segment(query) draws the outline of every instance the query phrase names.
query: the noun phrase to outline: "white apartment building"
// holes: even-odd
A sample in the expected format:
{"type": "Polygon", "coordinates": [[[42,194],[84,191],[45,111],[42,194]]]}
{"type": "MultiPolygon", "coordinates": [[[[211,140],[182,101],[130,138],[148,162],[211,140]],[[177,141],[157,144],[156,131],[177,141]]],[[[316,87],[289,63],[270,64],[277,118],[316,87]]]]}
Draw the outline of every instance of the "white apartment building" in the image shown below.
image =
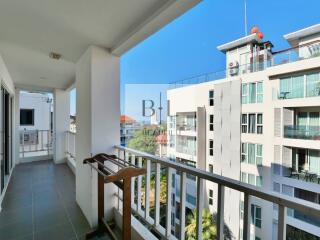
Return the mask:
{"type": "MultiPolygon", "coordinates": [[[[168,90],[168,157],[172,160],[177,161],[262,188],[266,191],[272,191],[320,204],[320,24],[318,24],[283,36],[292,47],[282,51],[274,52],[272,43],[263,41],[256,33],[219,46],[218,50],[226,54],[226,71],[224,79],[216,79],[214,74],[209,74],[201,78],[194,78],[194,84],[168,90]],[[202,78],[209,80],[199,84],[202,78]]],[[[251,223],[250,232],[251,239],[277,239],[277,206],[257,198],[250,197],[250,206],[251,223]]],[[[242,233],[243,203],[243,195],[236,191],[225,188],[224,217],[225,223],[230,228],[235,239],[241,239],[242,233]]],[[[287,235],[295,231],[320,239],[320,217],[315,219],[288,208],[286,221],[287,235]]],[[[172,227],[174,234],[179,235],[179,195],[180,177],[175,173],[173,182],[172,203],[172,227]]],[[[205,206],[213,212],[217,212],[217,185],[211,182],[205,182],[205,206]]],[[[196,177],[188,176],[187,184],[186,207],[190,210],[196,208],[196,177]]]]}
{"type": "Polygon", "coordinates": [[[30,92],[22,91],[20,94],[20,130],[50,130],[52,121],[51,119],[52,103],[52,99],[45,93],[30,92]]]}
{"type": "Polygon", "coordinates": [[[19,96],[20,112],[19,110],[20,118],[19,132],[20,138],[20,148],[19,155],[22,160],[20,162],[25,162],[37,160],[42,159],[46,160],[52,158],[52,142],[53,120],[52,118],[53,114],[53,108],[52,97],[47,93],[37,92],[21,91],[19,96]],[[45,154],[47,157],[43,157],[45,154]]]}

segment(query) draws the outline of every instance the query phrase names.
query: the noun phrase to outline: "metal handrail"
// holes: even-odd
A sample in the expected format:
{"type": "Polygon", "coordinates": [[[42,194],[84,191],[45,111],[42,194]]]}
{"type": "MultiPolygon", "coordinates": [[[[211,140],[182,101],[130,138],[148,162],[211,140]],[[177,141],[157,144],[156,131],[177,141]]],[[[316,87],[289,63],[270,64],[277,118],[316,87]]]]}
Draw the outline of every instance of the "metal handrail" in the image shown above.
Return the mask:
{"type": "MultiPolygon", "coordinates": [[[[175,162],[136,150],[121,146],[115,146],[116,151],[117,149],[119,156],[122,151],[126,157],[129,153],[140,159],[145,159],[151,162],[156,163],[157,169],[161,167],[167,167],[168,171],[174,169],[181,172],[183,177],[181,181],[181,187],[184,183],[186,174],[190,174],[197,177],[197,198],[201,198],[202,193],[198,190],[202,188],[204,179],[218,184],[218,211],[217,215],[218,221],[218,236],[223,237],[223,216],[224,188],[227,187],[238,191],[244,194],[244,224],[243,239],[249,239],[250,235],[249,204],[249,199],[251,196],[259,198],[279,205],[278,228],[279,228],[278,235],[278,239],[281,240],[285,239],[285,223],[286,209],[291,208],[300,211],[307,215],[316,217],[320,217],[320,205],[300,199],[295,198],[271,191],[266,190],[229,178],[198,169],[179,163],[175,162]]],[[[197,213],[201,212],[202,207],[201,206],[201,200],[197,202],[197,213]]],[[[197,233],[199,238],[201,232],[202,224],[197,224],[197,233]]],[[[157,216],[155,216],[154,224],[159,230],[157,223],[158,223],[157,216]]],[[[202,222],[200,214],[198,214],[199,218],[196,223],[200,223],[202,222]]],[[[145,214],[145,218],[150,218],[146,212],[145,214]]],[[[158,185],[160,184],[157,176],[156,181],[158,185]]],[[[158,175],[160,170],[156,170],[157,173],[158,175]]],[[[169,186],[171,184],[167,184],[167,188],[169,186]]],[[[148,165],[147,167],[147,174],[148,172],[148,165]]],[[[165,228],[166,232],[169,230],[165,228]]]]}
{"type": "Polygon", "coordinates": [[[66,148],[65,152],[70,158],[75,159],[75,155],[76,147],[75,140],[76,132],[73,132],[69,130],[65,132],[66,136],[66,140],[65,145],[66,143],[65,150],[66,148]],[[73,142],[73,146],[69,146],[71,145],[70,141],[70,137],[71,135],[74,139],[73,142]]]}
{"type": "Polygon", "coordinates": [[[39,155],[35,153],[37,153],[41,152],[42,154],[40,155],[46,155],[48,156],[52,154],[52,146],[54,137],[54,133],[50,130],[44,130],[34,129],[30,130],[24,129],[19,131],[20,137],[20,142],[19,151],[20,157],[24,158],[27,157],[34,157],[39,155]],[[29,140],[25,141],[27,135],[28,136],[29,133],[29,140]]]}

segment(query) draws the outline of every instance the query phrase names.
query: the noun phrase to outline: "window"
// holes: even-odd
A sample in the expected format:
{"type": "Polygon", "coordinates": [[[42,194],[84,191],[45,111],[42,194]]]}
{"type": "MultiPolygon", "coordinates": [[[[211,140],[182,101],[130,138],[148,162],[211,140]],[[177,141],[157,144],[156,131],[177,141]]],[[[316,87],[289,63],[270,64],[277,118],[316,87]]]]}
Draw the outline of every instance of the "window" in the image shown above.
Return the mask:
{"type": "Polygon", "coordinates": [[[175,188],[175,181],[176,177],[175,179],[175,174],[172,174],[172,188],[175,188]]]}
{"type": "Polygon", "coordinates": [[[209,117],[209,130],[212,131],[214,130],[214,115],[211,114],[209,117]]]}
{"type": "Polygon", "coordinates": [[[262,187],[262,176],[256,176],[256,186],[258,187],[262,187]]]}
{"type": "Polygon", "coordinates": [[[255,185],[255,175],[251,174],[248,174],[248,184],[255,185]]]}
{"type": "Polygon", "coordinates": [[[262,151],[262,145],[260,144],[256,144],[256,165],[262,165],[262,157],[263,151],[262,153],[263,149],[262,151]]]}
{"type": "Polygon", "coordinates": [[[242,84],[242,104],[247,104],[248,102],[248,84],[242,84]]]}
{"type": "Polygon", "coordinates": [[[211,164],[209,164],[209,172],[212,173],[213,173],[213,165],[211,164]]]}
{"type": "Polygon", "coordinates": [[[210,90],[209,93],[209,106],[214,106],[214,90],[210,90]]]}
{"type": "Polygon", "coordinates": [[[248,147],[247,143],[242,143],[241,146],[241,161],[243,162],[247,162],[247,154],[248,150],[247,147],[248,147]]]}
{"type": "Polygon", "coordinates": [[[213,156],[213,140],[209,140],[209,155],[212,156],[213,156]]]}
{"type": "Polygon", "coordinates": [[[244,133],[252,133],[263,134],[263,114],[261,113],[251,113],[249,114],[242,114],[241,119],[241,132],[244,133]]]}
{"type": "Polygon", "coordinates": [[[34,109],[20,109],[20,125],[34,125],[34,109]]]}
{"type": "Polygon", "coordinates": [[[249,114],[248,116],[249,120],[248,129],[248,133],[255,133],[256,131],[256,114],[249,114]]]}
{"type": "Polygon", "coordinates": [[[242,133],[247,133],[248,124],[247,119],[247,114],[242,114],[241,122],[242,128],[242,133]]]}
{"type": "Polygon", "coordinates": [[[248,146],[248,163],[253,164],[255,164],[255,158],[256,154],[255,156],[256,151],[255,151],[256,149],[255,144],[253,144],[249,143],[248,146]]]}
{"type": "Polygon", "coordinates": [[[241,172],[241,181],[245,183],[248,183],[247,178],[247,173],[243,172],[241,172]]]}
{"type": "Polygon", "coordinates": [[[312,74],[308,74],[306,77],[306,84],[307,97],[319,96],[320,94],[320,73],[314,73],[312,74]]]}
{"type": "Polygon", "coordinates": [[[256,176],[253,174],[242,172],[241,173],[241,182],[247,183],[255,186],[261,187],[263,183],[262,180],[262,176],[256,176]]]}
{"type": "Polygon", "coordinates": [[[242,104],[253,103],[262,103],[263,101],[263,82],[254,82],[250,83],[243,83],[242,86],[242,104]]]}
{"type": "Polygon", "coordinates": [[[256,103],[256,83],[250,83],[249,86],[249,103],[256,103]]]}
{"type": "Polygon", "coordinates": [[[294,76],[280,79],[280,98],[285,99],[297,98],[301,98],[304,97],[304,75],[300,75],[298,76],[294,76]]]}
{"type": "Polygon", "coordinates": [[[261,114],[257,114],[257,134],[262,134],[263,132],[263,115],[261,114]]]}
{"type": "Polygon", "coordinates": [[[210,189],[209,192],[209,205],[213,205],[213,190],[210,189]]]}
{"type": "Polygon", "coordinates": [[[258,205],[251,204],[251,223],[256,226],[256,227],[261,228],[261,207],[257,206],[258,205]]]}
{"type": "Polygon", "coordinates": [[[257,103],[262,103],[263,101],[263,82],[257,82],[257,103]]]}
{"type": "Polygon", "coordinates": [[[243,143],[241,145],[241,161],[244,162],[257,165],[262,165],[262,154],[263,154],[262,150],[262,146],[261,144],[243,143]]]}

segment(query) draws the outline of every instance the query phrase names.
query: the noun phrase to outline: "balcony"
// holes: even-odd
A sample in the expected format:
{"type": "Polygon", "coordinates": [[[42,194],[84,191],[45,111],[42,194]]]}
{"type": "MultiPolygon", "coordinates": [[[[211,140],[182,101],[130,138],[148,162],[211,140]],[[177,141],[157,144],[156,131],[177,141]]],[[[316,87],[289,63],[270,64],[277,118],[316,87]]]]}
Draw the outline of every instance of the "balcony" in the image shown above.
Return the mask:
{"type": "Polygon", "coordinates": [[[288,126],[284,126],[284,137],[287,138],[295,139],[314,140],[320,140],[320,126],[304,126],[290,125],[286,125],[288,126]]]}
{"type": "Polygon", "coordinates": [[[307,182],[312,183],[320,184],[320,170],[318,166],[320,166],[320,151],[316,150],[299,148],[290,148],[286,147],[285,152],[286,156],[284,158],[283,162],[289,162],[288,167],[283,167],[283,175],[286,177],[293,178],[298,180],[307,182]],[[292,156],[290,159],[290,155],[292,156]]]}
{"type": "MultiPolygon", "coordinates": [[[[187,216],[191,210],[187,208],[188,196],[186,189],[187,175],[194,176],[196,181],[196,198],[194,204],[196,213],[200,213],[206,208],[203,187],[206,182],[212,182],[218,185],[218,196],[214,196],[218,199],[218,206],[216,214],[217,220],[214,224],[224,230],[223,212],[224,190],[227,187],[238,191],[245,196],[243,229],[249,229],[250,223],[250,202],[253,197],[261,198],[279,205],[279,229],[284,229],[284,217],[288,208],[295,209],[300,213],[310,216],[317,216],[320,212],[320,205],[284,196],[273,192],[268,192],[264,191],[259,188],[231,179],[212,174],[181,163],[175,162],[121,146],[115,146],[114,151],[118,157],[127,161],[132,164],[146,168],[146,175],[140,176],[133,180],[131,188],[132,194],[131,206],[134,218],[132,227],[134,232],[139,233],[147,231],[157,238],[168,239],[185,239],[185,228],[187,225],[187,216]],[[172,198],[173,186],[171,185],[173,172],[180,172],[180,183],[178,188],[180,203],[177,219],[179,219],[179,228],[177,236],[170,231],[174,229],[172,223],[172,208],[171,204],[172,198]]],[[[122,206],[123,194],[121,189],[115,194],[117,202],[113,209],[121,215],[122,211],[122,206]]],[[[202,214],[198,214],[196,228],[197,239],[203,233],[203,226],[198,223],[202,222],[202,214]]],[[[243,231],[244,239],[249,239],[249,232],[243,231]]],[[[225,232],[220,230],[217,234],[222,239],[225,232]]],[[[277,239],[285,239],[285,237],[281,237],[283,232],[281,230],[277,239]]],[[[118,218],[117,225],[122,225],[118,218]]],[[[67,148],[66,153],[70,152],[67,148]]]]}
{"type": "Polygon", "coordinates": [[[37,158],[42,159],[45,157],[49,158],[47,159],[52,159],[53,151],[53,133],[49,130],[21,130],[20,133],[20,158],[24,159],[25,158],[37,158]]]}

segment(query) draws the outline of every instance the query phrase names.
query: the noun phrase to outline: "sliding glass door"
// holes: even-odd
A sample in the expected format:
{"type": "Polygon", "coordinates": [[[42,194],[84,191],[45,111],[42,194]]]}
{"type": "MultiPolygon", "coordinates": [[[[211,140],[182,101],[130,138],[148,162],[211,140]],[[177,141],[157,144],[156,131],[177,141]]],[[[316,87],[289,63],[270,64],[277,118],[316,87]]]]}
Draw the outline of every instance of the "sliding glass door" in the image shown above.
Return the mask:
{"type": "Polygon", "coordinates": [[[1,180],[0,178],[1,184],[1,194],[4,188],[7,184],[11,169],[12,169],[12,116],[12,98],[7,90],[3,87],[1,87],[1,95],[0,99],[1,103],[0,105],[1,111],[0,124],[1,132],[0,141],[1,139],[0,156],[0,170],[1,180]]]}

